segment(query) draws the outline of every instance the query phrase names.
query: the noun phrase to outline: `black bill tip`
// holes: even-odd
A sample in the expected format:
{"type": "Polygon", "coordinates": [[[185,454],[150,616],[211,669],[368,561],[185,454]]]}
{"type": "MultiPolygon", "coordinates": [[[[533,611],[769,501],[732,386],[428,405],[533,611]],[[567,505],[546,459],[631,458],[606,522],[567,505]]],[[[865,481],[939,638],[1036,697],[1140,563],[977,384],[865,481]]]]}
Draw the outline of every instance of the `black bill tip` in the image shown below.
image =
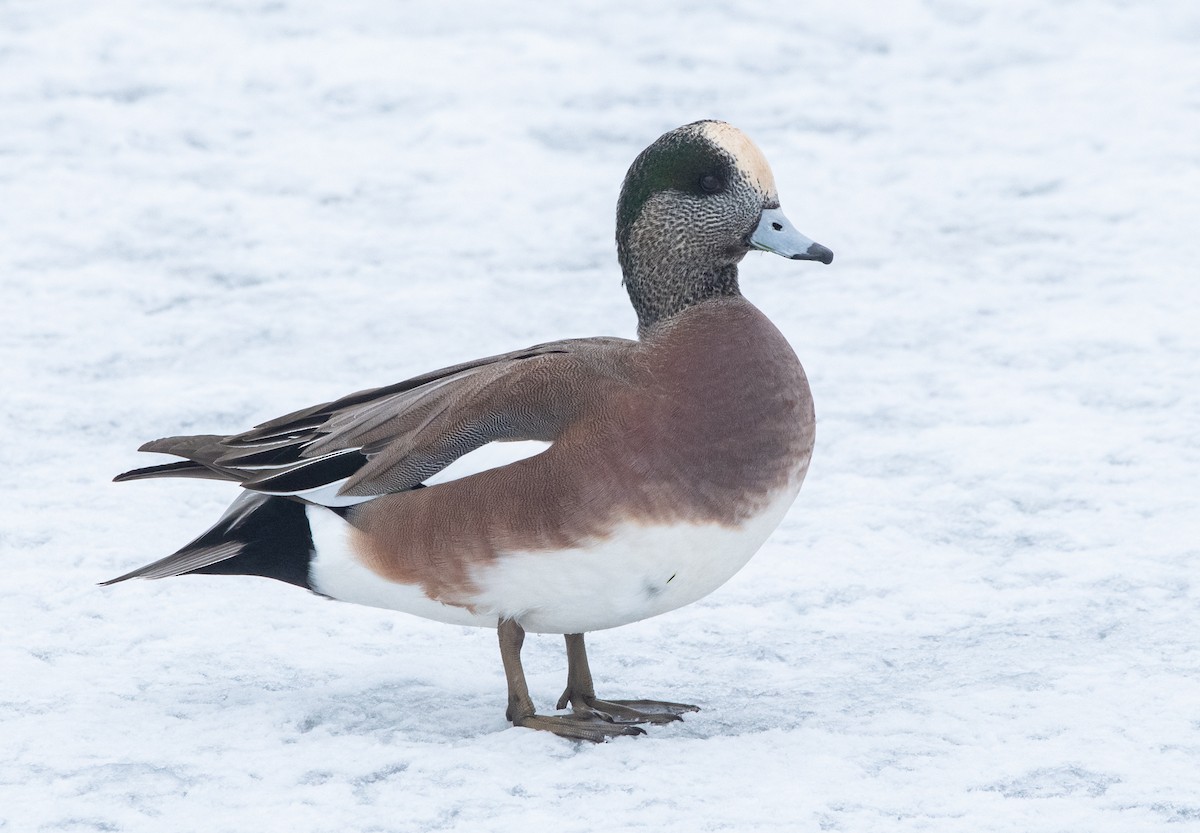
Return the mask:
{"type": "Polygon", "coordinates": [[[802,260],[808,260],[819,261],[827,265],[831,263],[833,259],[833,252],[828,248],[814,242],[806,251],[806,253],[793,255],[791,259],[802,260]]]}

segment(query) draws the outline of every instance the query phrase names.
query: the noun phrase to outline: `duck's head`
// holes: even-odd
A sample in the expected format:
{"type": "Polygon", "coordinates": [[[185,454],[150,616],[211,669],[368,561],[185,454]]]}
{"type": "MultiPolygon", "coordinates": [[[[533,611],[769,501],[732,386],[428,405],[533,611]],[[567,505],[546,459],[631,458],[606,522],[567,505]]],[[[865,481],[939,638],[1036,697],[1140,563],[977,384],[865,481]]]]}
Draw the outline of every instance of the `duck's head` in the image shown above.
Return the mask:
{"type": "Polygon", "coordinates": [[[751,248],[771,251],[791,259],[832,262],[833,252],[798,233],[781,211],[773,176],[763,153],[739,129],[720,121],[700,121],[671,130],[646,148],[633,162],[623,182],[617,210],[617,245],[625,284],[639,318],[639,332],[707,298],[739,294],[736,265],[751,248]]]}

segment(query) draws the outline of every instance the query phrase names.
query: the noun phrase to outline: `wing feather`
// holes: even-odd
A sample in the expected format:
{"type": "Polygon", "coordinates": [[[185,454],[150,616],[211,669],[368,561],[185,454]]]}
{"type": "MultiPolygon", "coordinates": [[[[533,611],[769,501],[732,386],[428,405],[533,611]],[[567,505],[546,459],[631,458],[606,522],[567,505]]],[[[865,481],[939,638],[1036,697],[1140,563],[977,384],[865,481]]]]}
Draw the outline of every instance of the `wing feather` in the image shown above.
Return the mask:
{"type": "Polygon", "coordinates": [[[361,391],[271,420],[243,433],[226,437],[211,435],[166,438],[145,444],[142,450],[170,453],[192,462],[139,470],[137,476],[200,475],[239,481],[245,488],[270,494],[332,494],[325,486],[341,483],[338,498],[364,498],[412,489],[459,458],[493,441],[553,440],[587,404],[600,401],[629,378],[637,342],[612,337],[555,342],[453,366],[384,387],[361,391]]]}

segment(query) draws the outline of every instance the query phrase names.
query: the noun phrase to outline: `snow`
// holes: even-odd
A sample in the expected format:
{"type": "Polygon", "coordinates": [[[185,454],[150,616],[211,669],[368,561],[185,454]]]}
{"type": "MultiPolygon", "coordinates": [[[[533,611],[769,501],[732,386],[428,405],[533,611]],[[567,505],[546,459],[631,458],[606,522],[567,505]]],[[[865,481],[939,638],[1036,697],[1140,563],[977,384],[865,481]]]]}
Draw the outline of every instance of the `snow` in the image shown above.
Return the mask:
{"type": "MultiPolygon", "coordinates": [[[[1200,829],[1200,494],[1200,9],[1192,2],[901,0],[897,2],[460,4],[48,1],[0,4],[0,459],[5,473],[0,526],[0,830],[7,831],[924,831],[1127,831],[1200,829]],[[234,495],[225,485],[185,481],[109,484],[112,474],[149,461],[135,446],[163,434],[235,431],[292,409],[466,359],[566,336],[634,333],[612,245],[613,204],[632,156],[666,129],[707,116],[743,127],[771,160],[784,209],[798,229],[837,253],[832,266],[748,256],[742,286],[791,340],[811,376],[819,419],[816,457],[796,506],[762,551],[729,584],[696,605],[589,639],[600,696],[659,697],[702,705],[682,722],[594,747],[507,726],[496,634],[326,601],[266,580],[196,577],[96,588],[97,583],[171,551],[211,524],[234,495]]],[[[548,710],[566,680],[561,639],[532,636],[524,652],[534,698],[548,710]]]]}

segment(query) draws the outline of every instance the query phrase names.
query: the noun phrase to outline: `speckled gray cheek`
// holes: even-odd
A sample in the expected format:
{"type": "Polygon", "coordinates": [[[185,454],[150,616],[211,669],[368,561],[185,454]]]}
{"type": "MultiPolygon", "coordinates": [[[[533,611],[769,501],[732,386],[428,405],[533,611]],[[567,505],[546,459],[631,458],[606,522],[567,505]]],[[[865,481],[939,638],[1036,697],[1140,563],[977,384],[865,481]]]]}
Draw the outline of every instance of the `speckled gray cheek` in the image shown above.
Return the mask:
{"type": "Polygon", "coordinates": [[[653,195],[643,205],[640,215],[621,241],[620,252],[626,286],[643,332],[658,321],[672,316],[694,304],[710,298],[740,295],[736,265],[749,249],[748,236],[755,226],[761,213],[761,197],[753,185],[734,175],[723,193],[709,196],[696,196],[669,191],[653,195]]]}

